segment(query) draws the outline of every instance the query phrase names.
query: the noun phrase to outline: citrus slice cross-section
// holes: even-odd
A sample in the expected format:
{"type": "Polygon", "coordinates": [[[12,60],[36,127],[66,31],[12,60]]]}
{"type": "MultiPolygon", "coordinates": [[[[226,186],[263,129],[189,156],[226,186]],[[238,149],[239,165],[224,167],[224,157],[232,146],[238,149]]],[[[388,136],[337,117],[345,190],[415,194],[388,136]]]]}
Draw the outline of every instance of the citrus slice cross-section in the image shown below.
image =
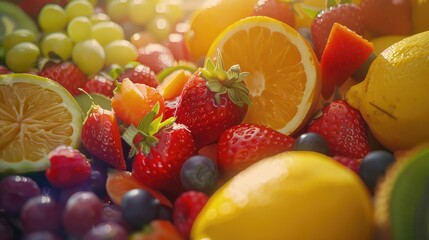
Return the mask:
{"type": "Polygon", "coordinates": [[[215,39],[208,52],[207,56],[211,58],[215,57],[219,48],[222,54],[225,68],[228,68],[235,64],[239,64],[242,70],[251,73],[244,81],[249,89],[251,102],[243,122],[263,124],[285,134],[293,134],[303,127],[314,113],[318,105],[321,83],[319,63],[310,45],[296,30],[284,23],[268,17],[259,16],[245,18],[236,22],[228,27],[215,39]]]}
{"type": "Polygon", "coordinates": [[[82,112],[77,102],[67,90],[52,80],[34,75],[22,73],[24,74],[12,74],[0,75],[0,172],[8,172],[21,173],[45,170],[49,165],[48,153],[56,147],[63,144],[76,147],[80,144],[80,136],[83,118],[82,112]]]}

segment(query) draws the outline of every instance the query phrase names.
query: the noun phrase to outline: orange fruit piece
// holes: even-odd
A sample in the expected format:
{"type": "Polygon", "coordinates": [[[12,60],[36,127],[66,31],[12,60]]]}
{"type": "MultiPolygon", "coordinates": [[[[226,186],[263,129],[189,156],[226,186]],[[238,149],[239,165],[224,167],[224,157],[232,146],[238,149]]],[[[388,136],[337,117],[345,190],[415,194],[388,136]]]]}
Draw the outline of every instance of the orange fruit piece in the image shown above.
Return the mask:
{"type": "Polygon", "coordinates": [[[114,95],[112,98],[112,108],[117,116],[124,122],[129,125],[133,125],[137,127],[144,116],[151,111],[154,105],[159,101],[159,115],[163,113],[164,109],[164,100],[162,96],[158,90],[147,85],[143,84],[134,83],[127,78],[120,82],[114,91],[114,95]]]}
{"type": "Polygon", "coordinates": [[[133,176],[131,172],[125,171],[113,171],[108,173],[108,177],[106,183],[106,190],[108,194],[111,199],[115,204],[120,205],[121,200],[124,194],[129,191],[135,189],[143,189],[148,191],[164,205],[169,207],[173,206],[170,200],[167,199],[162,193],[147,186],[142,183],[133,176]]]}
{"type": "Polygon", "coordinates": [[[208,57],[215,58],[218,48],[222,53],[225,69],[235,64],[239,65],[242,71],[251,73],[244,81],[249,90],[251,103],[243,122],[260,124],[270,127],[284,134],[293,134],[305,125],[317,108],[320,95],[321,84],[320,69],[319,63],[310,45],[295,29],[280,21],[265,16],[258,16],[241,19],[227,28],[218,36],[209,49],[208,57]]]}
{"type": "Polygon", "coordinates": [[[190,22],[189,31],[186,32],[185,37],[185,41],[193,58],[197,61],[204,57],[213,41],[219,33],[231,24],[238,20],[252,15],[257,0],[212,0],[210,1],[206,1],[198,8],[193,12],[190,18],[190,22]]]}
{"type": "Polygon", "coordinates": [[[181,70],[177,70],[170,74],[162,81],[158,87],[158,89],[163,97],[165,98],[163,99],[169,100],[181,95],[181,93],[185,84],[188,80],[192,74],[192,72],[186,70],[180,69],[181,70]]]}

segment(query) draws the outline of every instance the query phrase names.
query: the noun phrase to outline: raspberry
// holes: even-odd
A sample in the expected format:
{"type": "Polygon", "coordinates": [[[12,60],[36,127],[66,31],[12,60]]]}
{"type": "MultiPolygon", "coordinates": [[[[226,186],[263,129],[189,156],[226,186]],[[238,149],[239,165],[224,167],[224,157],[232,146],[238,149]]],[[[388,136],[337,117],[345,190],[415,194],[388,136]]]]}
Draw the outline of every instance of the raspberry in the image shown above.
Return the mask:
{"type": "Polygon", "coordinates": [[[189,239],[190,232],[194,221],[197,216],[209,198],[209,196],[201,192],[195,191],[188,191],[183,193],[178,197],[174,203],[173,214],[173,222],[176,227],[181,235],[187,239],[189,239]]]}
{"type": "Polygon", "coordinates": [[[46,176],[50,184],[58,188],[67,188],[71,187],[76,186],[88,180],[90,176],[91,170],[91,166],[87,158],[81,153],[77,150],[69,146],[61,145],[49,153],[50,165],[46,172],[46,176]]]}
{"type": "Polygon", "coordinates": [[[360,165],[361,163],[361,159],[357,159],[343,156],[333,156],[334,159],[338,162],[350,169],[356,173],[359,174],[360,165]]]}

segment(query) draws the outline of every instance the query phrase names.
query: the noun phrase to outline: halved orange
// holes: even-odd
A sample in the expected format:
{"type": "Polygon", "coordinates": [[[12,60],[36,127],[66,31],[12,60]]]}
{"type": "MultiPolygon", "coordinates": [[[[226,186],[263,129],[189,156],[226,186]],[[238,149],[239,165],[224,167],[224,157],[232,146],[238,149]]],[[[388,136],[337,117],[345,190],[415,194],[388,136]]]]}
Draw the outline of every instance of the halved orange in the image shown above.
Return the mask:
{"type": "Polygon", "coordinates": [[[245,18],[236,22],[228,27],[215,39],[208,52],[207,57],[214,58],[217,54],[218,48],[221,52],[226,69],[235,64],[239,64],[242,70],[251,73],[244,81],[249,89],[251,102],[243,122],[262,124],[285,134],[290,135],[298,131],[304,126],[315,112],[319,101],[321,84],[320,65],[310,45],[295,29],[284,23],[268,17],[258,16],[245,18]]]}
{"type": "Polygon", "coordinates": [[[35,75],[22,73],[24,74],[12,74],[0,75],[0,173],[21,173],[45,170],[49,165],[48,153],[60,145],[68,145],[76,148],[79,145],[83,118],[83,114],[77,102],[69,92],[55,81],[35,75]]]}

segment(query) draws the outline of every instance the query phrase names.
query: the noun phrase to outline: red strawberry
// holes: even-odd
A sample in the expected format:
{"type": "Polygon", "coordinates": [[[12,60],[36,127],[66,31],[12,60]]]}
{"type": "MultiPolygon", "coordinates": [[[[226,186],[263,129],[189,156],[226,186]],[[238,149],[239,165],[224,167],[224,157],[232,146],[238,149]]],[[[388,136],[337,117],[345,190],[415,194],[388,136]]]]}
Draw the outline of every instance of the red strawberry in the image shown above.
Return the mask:
{"type": "Polygon", "coordinates": [[[116,87],[113,81],[101,75],[95,75],[84,84],[83,89],[88,93],[96,93],[101,94],[110,98],[111,97],[113,96],[113,91],[116,87]]]}
{"type": "Polygon", "coordinates": [[[159,85],[155,74],[148,66],[141,64],[129,64],[125,66],[125,67],[122,74],[119,75],[117,79],[120,83],[124,80],[122,79],[128,78],[134,83],[145,84],[151,87],[155,88],[159,85]]]}
{"type": "Polygon", "coordinates": [[[263,0],[261,1],[257,1],[257,2],[254,9],[253,15],[256,16],[267,16],[276,19],[285,23],[293,27],[295,27],[295,13],[291,5],[291,4],[288,3],[284,1],[278,0],[263,0]]]}
{"type": "Polygon", "coordinates": [[[233,66],[226,72],[223,68],[222,58],[219,53],[216,64],[209,60],[206,68],[201,68],[194,73],[185,84],[181,94],[181,98],[176,111],[176,122],[184,124],[190,129],[198,149],[217,140],[222,132],[235,125],[241,123],[247,111],[247,107],[250,102],[248,94],[248,90],[243,81],[248,73],[241,72],[238,65],[233,66]]]}
{"type": "Polygon", "coordinates": [[[165,105],[164,110],[164,119],[167,119],[174,116],[175,113],[179,102],[181,97],[179,96],[176,97],[172,99],[166,99],[164,102],[165,105]]]}
{"type": "Polygon", "coordinates": [[[46,171],[46,177],[50,184],[58,188],[67,188],[76,186],[84,182],[90,178],[91,166],[87,158],[81,153],[77,150],[65,145],[61,145],[49,153],[50,167],[46,171]]]}
{"type": "Polygon", "coordinates": [[[362,0],[360,4],[363,14],[363,21],[366,29],[376,34],[385,35],[407,35],[411,34],[412,30],[412,1],[408,0],[362,0]]]}
{"type": "Polygon", "coordinates": [[[309,132],[315,132],[321,135],[328,143],[330,149],[330,153],[334,156],[336,155],[354,158],[363,158],[370,150],[367,131],[367,126],[359,111],[353,108],[344,100],[335,100],[323,108],[322,115],[319,117],[313,120],[308,129],[309,132]]]}
{"type": "Polygon", "coordinates": [[[137,129],[132,125],[125,131],[123,138],[132,148],[130,156],[134,156],[132,170],[134,176],[144,184],[152,188],[171,194],[176,194],[184,190],[180,178],[180,172],[183,164],[189,157],[196,154],[196,150],[194,141],[190,132],[184,125],[174,123],[174,117],[161,122],[162,116],[155,118],[159,110],[156,104],[153,110],[144,117],[137,129]]]}
{"type": "Polygon", "coordinates": [[[338,23],[334,23],[332,28],[321,60],[322,86],[322,94],[325,99],[327,99],[333,94],[335,86],[339,87],[362,65],[363,65],[371,54],[374,48],[372,43],[364,39],[360,36],[346,27],[338,23]]]}
{"type": "Polygon", "coordinates": [[[157,74],[162,70],[166,68],[170,67],[174,65],[175,61],[174,57],[170,49],[163,45],[158,43],[150,43],[145,46],[138,49],[138,54],[137,61],[149,67],[153,71],[157,74]]]}
{"type": "Polygon", "coordinates": [[[333,25],[336,21],[337,22],[347,27],[358,34],[362,36],[364,32],[363,18],[361,8],[354,4],[339,4],[339,5],[330,7],[320,12],[313,21],[311,27],[311,34],[314,47],[316,55],[321,58],[323,52],[333,25]]]}
{"type": "Polygon", "coordinates": [[[185,239],[189,239],[191,229],[195,219],[202,209],[210,197],[204,193],[195,191],[188,191],[183,193],[178,197],[174,203],[173,214],[173,222],[179,232],[185,239]]]}
{"type": "Polygon", "coordinates": [[[107,163],[111,166],[122,171],[126,169],[126,165],[123,152],[119,127],[116,117],[112,111],[104,109],[97,105],[93,105],[89,112],[89,113],[83,124],[81,137],[82,143],[87,150],[101,160],[107,163]]]}
{"type": "Polygon", "coordinates": [[[76,96],[82,93],[78,89],[84,86],[84,85],[88,80],[86,76],[74,63],[70,62],[66,62],[56,63],[50,62],[45,64],[41,71],[40,71],[39,75],[53,80],[60,84],[69,91],[72,95],[76,96]]]}
{"type": "Polygon", "coordinates": [[[360,165],[361,163],[361,159],[357,159],[348,157],[340,156],[333,156],[333,159],[345,166],[356,173],[359,174],[360,165]]]}
{"type": "Polygon", "coordinates": [[[263,125],[249,124],[240,124],[234,126],[223,132],[218,141],[217,161],[220,172],[228,178],[233,176],[250,165],[266,157],[271,156],[284,151],[292,149],[295,139],[263,125]]]}

